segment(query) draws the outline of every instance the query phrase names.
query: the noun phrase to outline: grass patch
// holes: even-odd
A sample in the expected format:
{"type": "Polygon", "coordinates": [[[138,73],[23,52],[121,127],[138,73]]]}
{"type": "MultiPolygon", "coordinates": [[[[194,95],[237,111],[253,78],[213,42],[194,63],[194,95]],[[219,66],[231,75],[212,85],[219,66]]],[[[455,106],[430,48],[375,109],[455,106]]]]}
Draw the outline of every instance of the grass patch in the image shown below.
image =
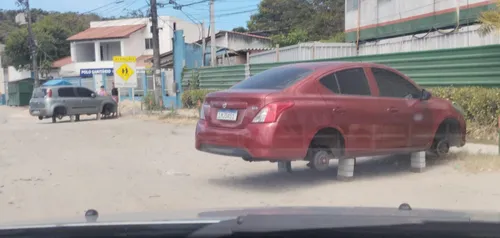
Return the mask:
{"type": "Polygon", "coordinates": [[[468,123],[467,126],[467,140],[468,142],[484,144],[490,144],[497,145],[498,143],[498,135],[497,128],[494,126],[488,126],[482,125],[475,123],[468,123]]]}
{"type": "Polygon", "coordinates": [[[500,155],[482,154],[473,154],[465,152],[458,152],[456,153],[451,153],[442,158],[437,159],[436,163],[447,163],[452,164],[455,169],[466,172],[470,173],[493,172],[500,172],[500,155]]]}

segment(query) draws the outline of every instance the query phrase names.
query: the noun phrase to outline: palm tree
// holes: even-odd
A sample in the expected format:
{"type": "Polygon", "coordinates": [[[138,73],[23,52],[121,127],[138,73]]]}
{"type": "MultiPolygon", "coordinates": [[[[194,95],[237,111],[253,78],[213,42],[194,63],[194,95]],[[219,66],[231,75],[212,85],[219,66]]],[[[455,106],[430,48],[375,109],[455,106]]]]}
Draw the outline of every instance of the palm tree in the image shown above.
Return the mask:
{"type": "Polygon", "coordinates": [[[479,18],[481,25],[479,29],[479,34],[484,35],[490,34],[494,31],[500,31],[500,0],[495,0],[496,4],[496,8],[495,9],[482,12],[479,18]]]}

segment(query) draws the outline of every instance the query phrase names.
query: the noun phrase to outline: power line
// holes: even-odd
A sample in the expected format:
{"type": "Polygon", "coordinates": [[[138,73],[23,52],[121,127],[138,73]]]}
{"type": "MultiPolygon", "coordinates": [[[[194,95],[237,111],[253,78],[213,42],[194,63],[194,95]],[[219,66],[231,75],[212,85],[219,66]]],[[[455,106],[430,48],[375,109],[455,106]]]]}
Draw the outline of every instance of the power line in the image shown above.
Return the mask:
{"type": "Polygon", "coordinates": [[[240,11],[231,13],[221,14],[216,16],[217,18],[222,17],[228,16],[241,14],[246,13],[253,12],[258,10],[260,9],[251,9],[253,10],[240,11]]]}
{"type": "Polygon", "coordinates": [[[123,0],[118,0],[114,1],[105,5],[99,7],[82,13],[80,14],[87,14],[91,12],[93,12],[97,10],[101,9],[108,6],[115,4],[123,3],[125,1],[123,0]]]}

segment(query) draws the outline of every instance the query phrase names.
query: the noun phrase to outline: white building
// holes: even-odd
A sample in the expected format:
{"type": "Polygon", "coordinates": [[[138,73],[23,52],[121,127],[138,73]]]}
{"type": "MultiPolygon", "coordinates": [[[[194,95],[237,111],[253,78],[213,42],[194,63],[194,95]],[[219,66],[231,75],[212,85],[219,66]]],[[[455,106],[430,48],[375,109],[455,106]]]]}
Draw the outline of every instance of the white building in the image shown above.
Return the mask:
{"type": "Polygon", "coordinates": [[[411,35],[430,32],[437,29],[452,28],[462,25],[470,25],[475,23],[481,12],[495,7],[495,2],[488,0],[398,0],[345,0],[345,26],[346,40],[349,42],[356,42],[359,35],[359,41],[367,41],[411,35]]]}
{"type": "MultiPolygon", "coordinates": [[[[137,18],[133,19],[124,19],[116,20],[91,22],[89,28],[68,38],[70,42],[71,52],[71,56],[70,60],[65,60],[65,63],[56,67],[59,71],[56,77],[93,77],[93,75],[103,73],[108,75],[108,80],[112,80],[113,56],[135,56],[138,58],[137,65],[138,69],[146,67],[145,60],[152,56],[152,42],[151,23],[148,18],[137,18]]],[[[172,17],[168,16],[160,16],[158,23],[159,25],[160,53],[168,52],[172,50],[173,26],[175,22],[176,28],[184,30],[184,33],[186,42],[193,42],[199,40],[201,36],[200,32],[201,26],[172,17]]]]}

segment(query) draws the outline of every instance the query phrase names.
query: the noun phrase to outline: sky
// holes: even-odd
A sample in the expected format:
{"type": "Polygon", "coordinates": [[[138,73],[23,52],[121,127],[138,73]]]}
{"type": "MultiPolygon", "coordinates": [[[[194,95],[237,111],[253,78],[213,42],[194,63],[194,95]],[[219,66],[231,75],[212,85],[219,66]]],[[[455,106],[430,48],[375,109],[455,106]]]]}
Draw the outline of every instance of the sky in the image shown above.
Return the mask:
{"type": "MultiPolygon", "coordinates": [[[[121,3],[115,3],[116,0],[46,0],[30,0],[30,8],[39,8],[49,11],[74,11],[82,13],[90,11],[97,8],[98,9],[92,12],[105,17],[124,15],[129,11],[139,9],[146,10],[148,0],[121,0],[121,3]]],[[[241,26],[246,26],[251,14],[256,12],[259,4],[260,0],[215,0],[215,25],[216,30],[231,30],[236,27],[241,26]]],[[[208,2],[196,3],[204,0],[174,0],[179,4],[197,3],[190,6],[183,7],[182,11],[173,9],[172,5],[166,4],[165,7],[158,8],[158,14],[161,16],[173,16],[190,21],[205,21],[205,25],[208,29],[209,23],[209,7],[208,2]]],[[[0,0],[1,4],[0,8],[5,9],[20,9],[16,5],[14,0],[0,0]]],[[[157,0],[158,3],[168,3],[169,0],[157,0]]]]}

